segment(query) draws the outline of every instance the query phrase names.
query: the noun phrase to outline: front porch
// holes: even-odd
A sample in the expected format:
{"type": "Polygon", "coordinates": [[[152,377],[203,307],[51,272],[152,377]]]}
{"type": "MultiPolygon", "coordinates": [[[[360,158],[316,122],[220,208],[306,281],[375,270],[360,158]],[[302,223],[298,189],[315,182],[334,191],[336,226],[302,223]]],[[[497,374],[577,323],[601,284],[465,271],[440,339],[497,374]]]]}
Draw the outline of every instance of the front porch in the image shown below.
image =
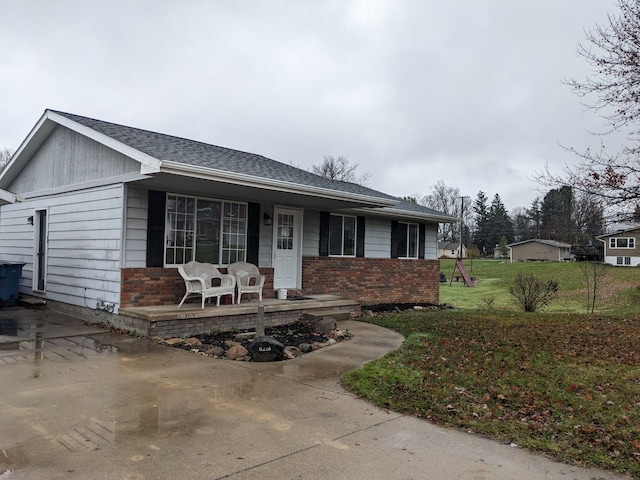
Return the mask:
{"type": "Polygon", "coordinates": [[[303,297],[295,297],[284,300],[268,298],[261,303],[256,300],[244,301],[240,304],[215,306],[215,304],[206,304],[202,310],[199,303],[185,304],[178,310],[177,305],[168,305],[120,308],[117,315],[111,315],[109,321],[114,327],[133,331],[146,337],[181,337],[208,333],[212,331],[244,330],[255,328],[259,305],[264,306],[264,319],[266,327],[292,323],[302,318],[303,314],[328,314],[348,316],[352,318],[360,316],[360,304],[356,301],[333,295],[310,295],[303,297]]]}

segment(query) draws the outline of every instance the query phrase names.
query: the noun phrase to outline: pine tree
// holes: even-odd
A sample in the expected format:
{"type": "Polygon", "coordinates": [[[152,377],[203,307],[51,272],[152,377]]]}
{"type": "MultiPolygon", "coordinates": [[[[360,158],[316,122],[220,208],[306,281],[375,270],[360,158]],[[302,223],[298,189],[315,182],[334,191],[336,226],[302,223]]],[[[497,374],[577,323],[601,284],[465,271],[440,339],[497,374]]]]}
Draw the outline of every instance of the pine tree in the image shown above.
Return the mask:
{"type": "Polygon", "coordinates": [[[508,243],[513,242],[515,236],[513,223],[505,208],[499,195],[496,193],[493,198],[488,213],[486,226],[488,247],[493,247],[498,246],[503,235],[508,243]]]}
{"type": "Polygon", "coordinates": [[[488,254],[487,247],[489,246],[487,243],[487,239],[488,201],[486,195],[483,191],[479,191],[473,205],[473,210],[475,214],[475,226],[473,232],[473,243],[478,249],[481,254],[484,255],[488,254]]]}

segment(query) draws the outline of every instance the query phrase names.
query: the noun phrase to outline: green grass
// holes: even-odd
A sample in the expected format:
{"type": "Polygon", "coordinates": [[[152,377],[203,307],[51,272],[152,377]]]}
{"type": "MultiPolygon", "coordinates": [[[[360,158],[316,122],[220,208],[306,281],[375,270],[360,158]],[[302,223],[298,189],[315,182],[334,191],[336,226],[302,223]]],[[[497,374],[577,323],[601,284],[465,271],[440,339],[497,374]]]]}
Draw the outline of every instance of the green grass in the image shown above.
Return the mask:
{"type": "MultiPolygon", "coordinates": [[[[457,308],[453,310],[409,312],[375,317],[368,321],[401,332],[407,339],[401,348],[343,377],[348,389],[382,407],[424,418],[436,423],[487,435],[499,441],[513,442],[524,448],[549,455],[567,463],[597,467],[640,477],[640,288],[640,269],[613,267],[609,269],[595,314],[587,315],[580,266],[575,263],[527,263],[517,264],[475,260],[472,275],[480,279],[475,288],[469,288],[457,282],[441,284],[441,302],[452,302],[457,308]],[[532,274],[544,280],[556,280],[559,285],[559,298],[549,307],[534,313],[521,313],[513,303],[507,290],[518,273],[532,274]],[[494,298],[492,308],[488,307],[487,295],[494,298]]],[[[449,278],[453,270],[453,263],[442,262],[442,269],[449,278]]]]}
{"type": "MultiPolygon", "coordinates": [[[[476,285],[472,288],[466,287],[464,282],[450,282],[454,267],[454,260],[441,260],[441,268],[449,282],[440,284],[440,303],[452,303],[457,309],[471,309],[475,310],[493,308],[507,310],[517,310],[509,291],[517,275],[521,273],[534,275],[542,280],[555,280],[559,288],[557,299],[544,310],[550,312],[587,313],[587,292],[583,273],[584,264],[577,262],[523,262],[511,264],[507,261],[493,260],[464,260],[464,266],[470,275],[477,278],[476,285]]],[[[637,302],[640,298],[640,268],[620,267],[611,266],[606,269],[596,302],[596,313],[617,315],[624,314],[632,314],[638,310],[637,302]]]]}

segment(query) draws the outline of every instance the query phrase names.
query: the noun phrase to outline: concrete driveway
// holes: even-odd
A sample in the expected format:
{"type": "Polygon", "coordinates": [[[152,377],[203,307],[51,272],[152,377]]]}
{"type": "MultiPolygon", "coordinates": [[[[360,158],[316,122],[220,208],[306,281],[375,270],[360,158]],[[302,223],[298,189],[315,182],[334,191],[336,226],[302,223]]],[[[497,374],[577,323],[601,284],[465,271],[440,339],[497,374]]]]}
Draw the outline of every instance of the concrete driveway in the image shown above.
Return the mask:
{"type": "Polygon", "coordinates": [[[354,339],[288,361],[272,363],[233,362],[213,359],[82,324],[78,320],[48,311],[6,308],[0,312],[0,479],[243,479],[492,479],[609,479],[624,478],[609,473],[567,466],[481,437],[438,427],[422,420],[381,410],[349,394],[338,385],[341,375],[399,346],[403,339],[394,332],[360,322],[346,321],[339,326],[354,333],[354,339]]]}

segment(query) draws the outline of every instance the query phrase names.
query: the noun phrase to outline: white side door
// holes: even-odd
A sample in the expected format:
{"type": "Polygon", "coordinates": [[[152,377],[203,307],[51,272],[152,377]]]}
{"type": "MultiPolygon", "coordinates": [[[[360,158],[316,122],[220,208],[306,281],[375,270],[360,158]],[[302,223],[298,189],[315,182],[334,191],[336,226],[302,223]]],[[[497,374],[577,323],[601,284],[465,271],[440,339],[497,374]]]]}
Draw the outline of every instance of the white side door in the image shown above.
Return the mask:
{"type": "Polygon", "coordinates": [[[301,266],[302,220],[302,211],[295,209],[275,207],[274,212],[273,264],[274,272],[274,289],[287,288],[300,288],[301,266]]]}

